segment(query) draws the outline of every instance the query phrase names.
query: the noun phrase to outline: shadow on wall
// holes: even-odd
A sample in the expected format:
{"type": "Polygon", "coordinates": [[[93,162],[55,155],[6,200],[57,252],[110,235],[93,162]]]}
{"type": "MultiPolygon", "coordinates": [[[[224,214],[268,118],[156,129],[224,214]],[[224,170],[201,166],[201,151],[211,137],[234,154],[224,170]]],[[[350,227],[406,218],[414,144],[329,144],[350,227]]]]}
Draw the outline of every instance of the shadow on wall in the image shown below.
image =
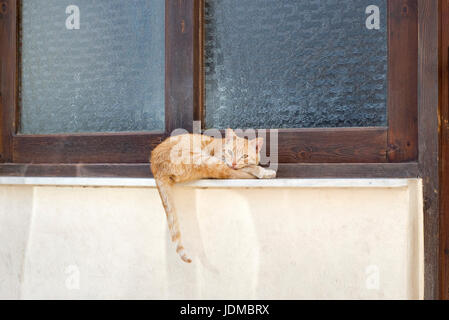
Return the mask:
{"type": "MultiPolygon", "coordinates": [[[[213,201],[204,201],[210,197],[203,198],[204,194],[200,190],[177,186],[174,193],[183,239],[186,249],[193,259],[191,266],[181,262],[178,256],[168,253],[168,277],[170,298],[175,299],[187,298],[198,299],[204,298],[213,299],[224,299],[232,297],[234,299],[256,299],[257,284],[259,271],[259,241],[256,234],[255,225],[247,199],[236,190],[229,190],[226,197],[213,197],[213,201]]],[[[170,242],[167,233],[167,252],[175,251],[174,245],[170,242]]]]}
{"type": "Polygon", "coordinates": [[[19,299],[22,285],[24,280],[24,266],[25,256],[27,249],[27,243],[30,235],[33,204],[33,188],[25,187],[0,186],[0,299],[19,299]]]}
{"type": "Polygon", "coordinates": [[[418,298],[419,267],[417,234],[419,222],[417,206],[410,203],[410,197],[408,188],[387,189],[200,189],[177,187],[176,198],[184,240],[185,246],[194,260],[193,265],[187,265],[179,261],[172,244],[167,240],[169,289],[169,298],[220,299],[308,299],[314,298],[329,299],[354,298],[360,299],[405,298],[418,298]],[[205,253],[208,261],[218,272],[203,265],[197,255],[205,253]]]}

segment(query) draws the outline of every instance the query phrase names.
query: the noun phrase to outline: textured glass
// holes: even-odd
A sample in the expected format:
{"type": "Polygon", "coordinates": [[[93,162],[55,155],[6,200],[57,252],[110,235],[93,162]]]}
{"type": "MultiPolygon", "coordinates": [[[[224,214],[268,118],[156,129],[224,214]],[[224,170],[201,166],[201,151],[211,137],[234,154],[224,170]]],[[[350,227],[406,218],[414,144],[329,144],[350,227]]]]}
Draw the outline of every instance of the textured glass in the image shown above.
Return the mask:
{"type": "Polygon", "coordinates": [[[386,104],[387,98],[387,0],[206,0],[206,127],[211,128],[294,128],[384,126],[387,120],[386,104]],[[367,29],[366,20],[371,16],[365,12],[369,5],[376,5],[380,10],[380,29],[367,29]]]}
{"type": "Polygon", "coordinates": [[[22,0],[21,46],[21,132],[27,134],[48,134],[59,133],[151,131],[164,129],[164,40],[165,0],[22,0]],[[74,25],[70,10],[66,14],[66,8],[74,4],[79,8],[80,28],[72,30],[70,26],[74,25]],[[66,22],[67,18],[71,23],[67,29],[66,22]]]}

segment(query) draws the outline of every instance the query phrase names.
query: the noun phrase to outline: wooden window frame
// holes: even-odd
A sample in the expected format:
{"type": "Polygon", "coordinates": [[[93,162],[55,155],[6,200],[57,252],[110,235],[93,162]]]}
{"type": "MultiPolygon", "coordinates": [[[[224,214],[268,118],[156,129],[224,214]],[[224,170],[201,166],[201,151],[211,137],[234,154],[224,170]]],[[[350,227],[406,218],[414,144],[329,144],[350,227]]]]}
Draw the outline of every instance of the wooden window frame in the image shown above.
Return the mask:
{"type": "MultiPolygon", "coordinates": [[[[388,0],[389,16],[388,126],[384,128],[318,129],[281,130],[279,136],[281,144],[278,177],[315,178],[422,178],[424,205],[425,299],[432,299],[447,296],[449,272],[441,276],[444,282],[440,283],[440,270],[449,264],[446,252],[439,249],[440,240],[442,250],[446,249],[446,241],[440,238],[439,172],[441,165],[440,158],[439,89],[442,65],[447,67],[447,56],[441,52],[439,35],[441,31],[439,15],[443,0],[388,0]]],[[[191,131],[193,120],[200,120],[204,114],[203,58],[204,22],[204,0],[166,0],[166,131],[158,133],[47,135],[24,136],[17,133],[18,105],[18,75],[19,69],[17,47],[18,4],[20,0],[0,0],[0,176],[65,176],[150,177],[148,158],[152,148],[176,128],[184,128],[191,131]]],[[[449,225],[445,219],[442,229],[449,225]]]]}
{"type": "MultiPolygon", "coordinates": [[[[18,133],[19,110],[18,83],[20,76],[18,41],[19,8],[21,0],[0,0],[2,10],[0,38],[1,76],[0,119],[1,123],[0,162],[5,163],[1,168],[0,174],[31,174],[60,175],[63,167],[64,174],[79,174],[125,176],[149,176],[148,163],[150,151],[176,128],[183,128],[191,132],[194,119],[201,121],[204,115],[204,78],[203,59],[204,23],[204,0],[166,0],[166,30],[165,131],[154,133],[108,133],[41,135],[25,135],[18,133]]],[[[397,177],[417,175],[418,145],[417,105],[418,67],[418,0],[388,0],[388,35],[389,51],[388,74],[388,127],[289,129],[279,129],[279,177],[337,176],[354,176],[364,171],[373,176],[397,177]]]]}
{"type": "MultiPolygon", "coordinates": [[[[286,177],[334,177],[338,176],[351,177],[368,175],[375,177],[404,177],[417,176],[418,144],[418,0],[388,0],[388,90],[387,107],[388,127],[336,128],[295,129],[278,129],[278,158],[280,167],[279,176],[286,177]]],[[[194,30],[200,35],[197,72],[199,81],[198,87],[201,93],[194,119],[204,124],[205,111],[207,107],[204,103],[205,99],[203,60],[205,30],[204,29],[204,0],[198,0],[198,5],[191,8],[198,10],[199,30],[194,30]]],[[[267,139],[268,149],[271,140],[267,139]]]]}
{"type": "Polygon", "coordinates": [[[190,93],[185,83],[181,82],[194,72],[188,62],[192,55],[190,48],[189,36],[184,30],[178,32],[176,22],[183,18],[189,23],[184,15],[183,8],[178,8],[175,1],[166,1],[166,67],[165,96],[166,100],[165,109],[165,132],[102,133],[39,135],[25,135],[18,133],[20,112],[19,99],[20,58],[18,45],[19,41],[18,25],[20,24],[20,10],[21,0],[1,0],[0,5],[2,15],[0,22],[1,93],[0,105],[1,127],[0,160],[4,163],[33,164],[76,164],[121,163],[125,164],[148,163],[150,151],[168,135],[166,134],[178,127],[188,127],[192,123],[193,111],[186,106],[193,105],[194,93],[192,87],[190,93]],[[185,109],[177,103],[182,95],[183,102],[185,109]]]}
{"type": "MultiPolygon", "coordinates": [[[[299,129],[279,129],[279,163],[285,164],[298,163],[399,163],[416,161],[418,154],[418,128],[417,124],[418,100],[417,94],[418,78],[418,0],[388,0],[388,89],[387,108],[388,122],[387,127],[335,128],[299,129]]],[[[199,74],[204,75],[202,60],[199,69],[199,74]]],[[[206,107],[202,104],[200,107],[202,118],[206,107]]],[[[200,37],[204,37],[204,30],[200,30],[200,37]]],[[[199,17],[204,16],[204,12],[200,12],[199,17]]],[[[200,4],[200,10],[205,6],[200,4]]],[[[194,120],[202,120],[200,117],[194,120]]]]}

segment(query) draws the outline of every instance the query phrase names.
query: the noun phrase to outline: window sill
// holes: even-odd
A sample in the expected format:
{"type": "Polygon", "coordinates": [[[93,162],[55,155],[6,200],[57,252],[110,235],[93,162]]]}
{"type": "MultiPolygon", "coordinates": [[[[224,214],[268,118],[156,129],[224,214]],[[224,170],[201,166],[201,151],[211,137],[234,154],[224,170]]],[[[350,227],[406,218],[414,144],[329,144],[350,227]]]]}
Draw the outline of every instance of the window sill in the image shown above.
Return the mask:
{"type": "MultiPolygon", "coordinates": [[[[287,164],[278,164],[277,178],[310,179],[320,179],[324,178],[339,179],[358,179],[373,178],[386,179],[399,178],[406,179],[419,177],[418,163],[414,162],[409,163],[309,163],[287,164]]],[[[152,178],[150,167],[149,163],[122,164],[8,164],[0,164],[0,177],[58,177],[97,178],[123,178],[127,179],[132,178],[152,178]]]]}
{"type": "MultiPolygon", "coordinates": [[[[401,188],[408,187],[410,182],[415,179],[275,179],[271,180],[201,180],[181,185],[186,187],[203,188],[302,188],[401,188]]],[[[21,186],[48,186],[71,187],[121,187],[156,188],[155,180],[150,178],[66,178],[32,177],[0,177],[0,185],[21,186]]]]}

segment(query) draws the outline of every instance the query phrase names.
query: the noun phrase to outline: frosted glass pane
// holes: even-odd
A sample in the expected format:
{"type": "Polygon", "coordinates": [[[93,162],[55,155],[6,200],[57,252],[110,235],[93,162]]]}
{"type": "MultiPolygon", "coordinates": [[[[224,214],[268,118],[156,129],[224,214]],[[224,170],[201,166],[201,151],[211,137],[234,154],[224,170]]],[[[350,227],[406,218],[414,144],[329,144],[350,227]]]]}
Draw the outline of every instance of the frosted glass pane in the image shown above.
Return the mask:
{"type": "Polygon", "coordinates": [[[387,21],[386,0],[206,0],[206,127],[211,128],[294,128],[384,126],[387,120],[387,21]],[[372,15],[365,12],[370,4],[379,7],[379,29],[374,28],[376,20],[370,20],[369,29],[365,21],[372,15]]]}
{"type": "Polygon", "coordinates": [[[21,46],[21,132],[27,134],[42,134],[96,132],[152,131],[164,129],[164,49],[165,33],[164,28],[165,0],[22,0],[21,46]],[[69,5],[76,5],[79,9],[79,29],[76,29],[76,17],[72,18],[72,10],[65,11],[69,5]]]}

